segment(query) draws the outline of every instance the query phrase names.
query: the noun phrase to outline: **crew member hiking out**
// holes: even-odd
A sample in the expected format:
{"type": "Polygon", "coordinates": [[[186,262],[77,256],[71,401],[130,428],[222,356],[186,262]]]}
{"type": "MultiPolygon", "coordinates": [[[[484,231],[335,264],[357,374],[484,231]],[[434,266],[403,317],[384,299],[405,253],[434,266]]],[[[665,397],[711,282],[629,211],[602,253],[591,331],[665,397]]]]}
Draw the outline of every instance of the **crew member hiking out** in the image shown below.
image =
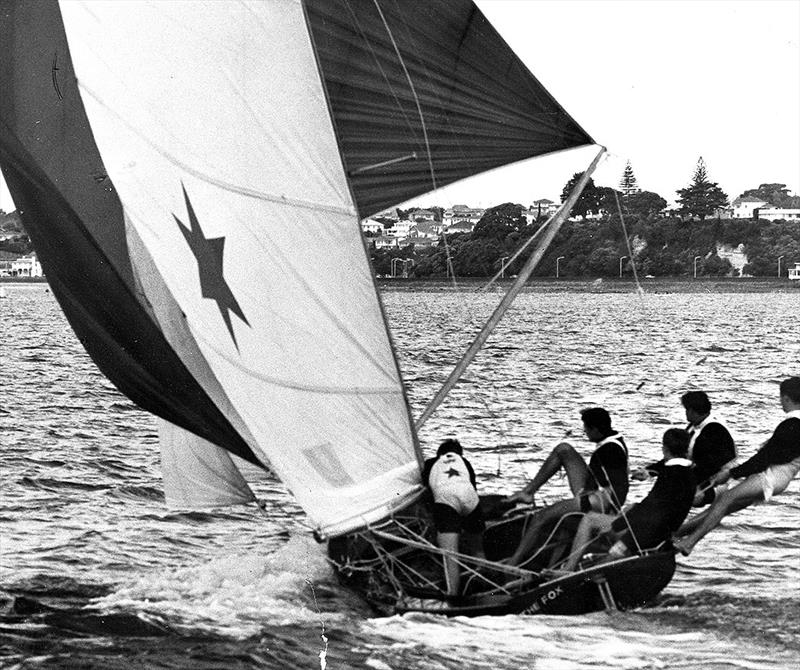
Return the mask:
{"type": "Polygon", "coordinates": [[[596,447],[587,464],[574,447],[569,442],[561,442],[552,450],[531,482],[520,491],[508,497],[507,502],[532,502],[534,495],[542,485],[563,468],[566,474],[573,497],[557,502],[534,513],[531,522],[516,551],[506,562],[511,565],[522,565],[537,545],[543,528],[567,515],[592,511],[609,513],[619,510],[626,499],[629,487],[628,466],[628,451],[622,436],[612,428],[610,415],[604,408],[594,407],[581,411],[583,427],[586,436],[596,447]]]}

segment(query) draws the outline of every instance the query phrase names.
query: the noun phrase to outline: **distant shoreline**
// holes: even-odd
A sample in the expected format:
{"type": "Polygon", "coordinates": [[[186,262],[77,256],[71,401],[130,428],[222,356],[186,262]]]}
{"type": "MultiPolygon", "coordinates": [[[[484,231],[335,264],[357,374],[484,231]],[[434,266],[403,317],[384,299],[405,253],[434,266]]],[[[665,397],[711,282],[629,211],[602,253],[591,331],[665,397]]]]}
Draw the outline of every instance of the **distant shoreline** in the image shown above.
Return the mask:
{"type": "MultiPolygon", "coordinates": [[[[800,294],[800,283],[783,278],[750,277],[746,278],[706,277],[696,279],[684,277],[659,277],[655,278],[640,279],[640,285],[646,293],[796,293],[800,294]]],[[[534,278],[525,285],[523,292],[551,293],[631,293],[636,291],[636,284],[633,278],[616,279],[612,278],[593,279],[577,278],[572,279],[534,278]]],[[[377,282],[380,289],[387,292],[417,291],[424,292],[476,292],[488,283],[489,278],[457,278],[455,289],[451,281],[407,278],[379,278],[377,282]]],[[[503,292],[511,285],[512,279],[503,279],[496,282],[488,292],[503,292]]]]}
{"type": "MultiPolygon", "coordinates": [[[[784,278],[750,277],[741,278],[725,277],[704,277],[695,279],[686,277],[659,277],[640,279],[640,284],[646,293],[796,293],[800,296],[800,282],[784,278]]],[[[622,279],[612,278],[593,279],[577,278],[564,279],[546,278],[533,278],[524,286],[523,292],[554,293],[629,293],[637,291],[633,278],[622,279]]],[[[438,279],[395,278],[377,278],[377,284],[382,292],[476,292],[488,284],[489,278],[457,278],[455,289],[450,280],[438,279]]],[[[0,284],[46,284],[47,280],[43,277],[0,277],[0,284]]],[[[494,283],[489,292],[502,293],[510,287],[512,279],[506,278],[494,283]]]]}

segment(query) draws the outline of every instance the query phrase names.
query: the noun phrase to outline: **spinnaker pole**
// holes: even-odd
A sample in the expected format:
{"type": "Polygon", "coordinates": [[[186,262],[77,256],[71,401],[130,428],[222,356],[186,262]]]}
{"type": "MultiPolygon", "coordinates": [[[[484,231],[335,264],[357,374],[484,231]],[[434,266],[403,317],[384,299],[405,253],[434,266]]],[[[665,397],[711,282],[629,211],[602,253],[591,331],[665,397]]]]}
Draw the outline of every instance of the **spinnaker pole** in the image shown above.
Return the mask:
{"type": "Polygon", "coordinates": [[[539,245],[519,273],[517,278],[496,308],[493,313],[454,368],[443,385],[416,421],[415,428],[419,431],[457,382],[484,344],[527,281],[552,242],[564,221],[580,196],[606,150],[602,147],[578,182],[564,205],[553,218],[539,245]]]}

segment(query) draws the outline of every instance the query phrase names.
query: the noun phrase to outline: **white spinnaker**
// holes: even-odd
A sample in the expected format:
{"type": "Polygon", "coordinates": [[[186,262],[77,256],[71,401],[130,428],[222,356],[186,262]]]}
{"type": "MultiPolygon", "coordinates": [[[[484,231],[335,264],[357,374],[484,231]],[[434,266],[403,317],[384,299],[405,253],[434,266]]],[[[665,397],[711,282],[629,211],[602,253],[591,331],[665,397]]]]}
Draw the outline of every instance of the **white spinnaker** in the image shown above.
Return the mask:
{"type": "Polygon", "coordinates": [[[165,498],[168,506],[181,509],[192,509],[250,503],[255,501],[255,496],[227,451],[162,419],[157,419],[161,455],[162,477],[165,498]]]}
{"type": "Polygon", "coordinates": [[[220,407],[229,405],[248,429],[254,451],[264,456],[322,532],[339,533],[380,517],[389,508],[410,499],[419,490],[419,457],[401,384],[362,243],[300,2],[234,3],[115,2],[63,3],[61,8],[81,93],[100,153],[140,244],[130,245],[134,266],[149,266],[150,259],[136,259],[134,249],[146,250],[164,285],[184,313],[186,322],[175,329],[153,303],[168,340],[172,331],[191,333],[197,345],[188,349],[169,339],[191,371],[213,371],[216,381],[205,389],[220,407]],[[237,316],[229,299],[202,298],[198,261],[175,219],[192,228],[184,190],[206,240],[224,238],[223,268],[224,281],[246,321],[237,316]]]}

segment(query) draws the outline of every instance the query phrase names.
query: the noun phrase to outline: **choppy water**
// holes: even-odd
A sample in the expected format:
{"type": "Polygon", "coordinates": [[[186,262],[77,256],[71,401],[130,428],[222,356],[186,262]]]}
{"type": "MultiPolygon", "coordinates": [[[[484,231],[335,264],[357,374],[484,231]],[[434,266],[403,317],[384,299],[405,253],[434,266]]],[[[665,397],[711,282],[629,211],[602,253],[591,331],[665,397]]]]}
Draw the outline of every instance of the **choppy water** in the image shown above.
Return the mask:
{"type": "MultiPolygon", "coordinates": [[[[277,483],[261,483],[256,491],[271,502],[266,517],[248,508],[210,513],[174,513],[163,507],[154,423],[111,388],[83,352],[45,285],[6,285],[7,298],[0,300],[0,668],[372,668],[380,670],[463,668],[795,668],[800,659],[800,480],[770,504],[740,512],[698,545],[654,607],[634,612],[565,618],[511,616],[453,620],[431,616],[375,618],[361,602],[335,584],[319,546],[304,533],[302,513],[277,483]]],[[[634,466],[659,457],[659,437],[667,425],[684,423],[677,397],[688,388],[706,388],[747,457],[781,419],[776,382],[800,371],[800,294],[778,294],[540,294],[523,294],[460,384],[420,434],[426,451],[452,433],[467,447],[485,493],[517,489],[552,444],[571,431],[580,436],[579,408],[592,404],[606,405],[629,442],[634,466]]],[[[500,297],[442,291],[438,293],[388,293],[385,300],[414,411],[419,414],[500,297]]],[[[565,481],[555,481],[542,493],[553,500],[567,490],[565,481]]],[[[643,496],[649,484],[635,484],[631,499],[643,496]]]]}

